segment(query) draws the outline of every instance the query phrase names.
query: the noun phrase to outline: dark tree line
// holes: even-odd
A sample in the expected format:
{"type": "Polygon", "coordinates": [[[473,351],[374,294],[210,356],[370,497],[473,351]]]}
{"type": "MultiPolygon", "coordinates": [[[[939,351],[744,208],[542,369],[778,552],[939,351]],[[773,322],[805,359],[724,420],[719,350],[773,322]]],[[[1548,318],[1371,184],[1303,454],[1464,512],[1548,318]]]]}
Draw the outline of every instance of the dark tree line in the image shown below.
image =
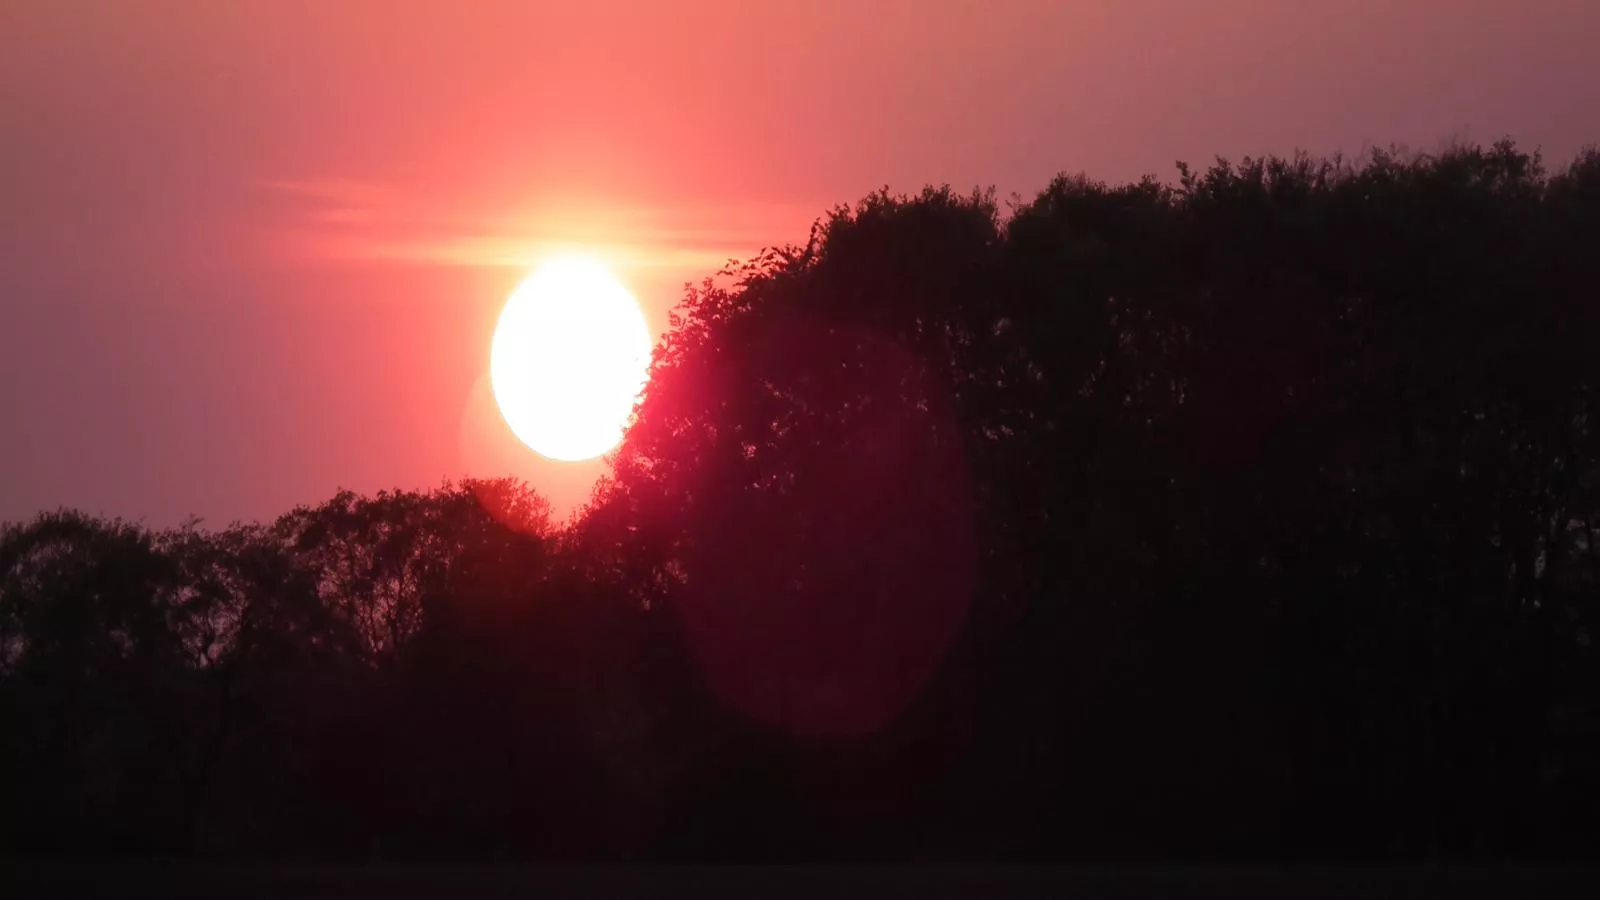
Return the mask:
{"type": "Polygon", "coordinates": [[[1508,143],[1415,157],[1253,159],[1120,186],[1067,176],[1004,213],[987,193],[874,194],[819,221],[806,245],[781,248],[686,292],[633,425],[589,507],[563,527],[525,486],[500,480],[333,500],[262,525],[158,531],[63,511],[0,531],[0,846],[15,852],[681,859],[1038,859],[1590,854],[1600,836],[1600,670],[1594,645],[1600,586],[1600,432],[1590,416],[1600,380],[1600,156],[1591,152],[1557,173],[1508,143]]]}

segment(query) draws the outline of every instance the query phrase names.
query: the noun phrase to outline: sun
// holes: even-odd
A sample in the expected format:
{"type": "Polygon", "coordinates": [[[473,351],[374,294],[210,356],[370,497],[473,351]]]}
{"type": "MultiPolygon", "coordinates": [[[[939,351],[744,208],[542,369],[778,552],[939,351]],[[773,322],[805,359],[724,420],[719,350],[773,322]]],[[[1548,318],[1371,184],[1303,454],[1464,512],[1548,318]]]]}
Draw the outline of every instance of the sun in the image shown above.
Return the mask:
{"type": "Polygon", "coordinates": [[[599,456],[618,444],[647,377],[652,340],[636,299],[602,266],[588,259],[570,258],[549,262],[518,286],[507,301],[496,326],[490,350],[490,384],[502,416],[517,437],[540,455],[559,461],[581,461],[599,456]]]}

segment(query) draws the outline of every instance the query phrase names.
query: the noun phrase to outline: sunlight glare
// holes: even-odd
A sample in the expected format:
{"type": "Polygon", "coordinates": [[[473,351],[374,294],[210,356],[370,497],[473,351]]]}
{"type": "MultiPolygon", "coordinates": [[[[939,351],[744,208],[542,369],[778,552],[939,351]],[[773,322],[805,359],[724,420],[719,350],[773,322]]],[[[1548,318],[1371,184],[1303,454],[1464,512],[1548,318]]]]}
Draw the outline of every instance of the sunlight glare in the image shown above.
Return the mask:
{"type": "Polygon", "coordinates": [[[619,442],[647,376],[651,347],[648,327],[635,298],[601,265],[581,257],[549,262],[521,284],[509,298],[498,320],[491,346],[489,378],[498,407],[513,433],[537,453],[557,461],[581,461],[604,454],[619,442]]]}

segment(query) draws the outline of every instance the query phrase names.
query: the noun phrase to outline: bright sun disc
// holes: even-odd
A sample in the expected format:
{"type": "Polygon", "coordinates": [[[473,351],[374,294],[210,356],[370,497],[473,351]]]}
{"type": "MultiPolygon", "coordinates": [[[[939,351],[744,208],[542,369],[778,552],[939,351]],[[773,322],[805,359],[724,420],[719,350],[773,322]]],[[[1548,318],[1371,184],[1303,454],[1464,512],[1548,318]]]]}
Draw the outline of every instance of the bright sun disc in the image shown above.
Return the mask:
{"type": "Polygon", "coordinates": [[[499,409],[514,434],[537,453],[556,460],[581,461],[604,454],[619,442],[647,376],[651,343],[645,319],[632,295],[601,266],[588,260],[571,259],[548,263],[515,290],[502,311],[493,336],[490,357],[490,382],[499,409]]]}

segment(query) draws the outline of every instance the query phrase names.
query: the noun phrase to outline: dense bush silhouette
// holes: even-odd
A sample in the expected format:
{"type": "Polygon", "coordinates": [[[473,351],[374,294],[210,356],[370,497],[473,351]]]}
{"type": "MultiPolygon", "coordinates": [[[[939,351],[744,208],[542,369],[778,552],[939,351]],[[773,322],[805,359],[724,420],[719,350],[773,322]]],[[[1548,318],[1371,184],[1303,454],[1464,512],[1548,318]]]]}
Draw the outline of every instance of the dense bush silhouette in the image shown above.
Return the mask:
{"type": "Polygon", "coordinates": [[[1508,143],[1429,156],[1253,159],[1121,186],[1068,176],[1004,214],[987,193],[874,194],[819,221],[806,245],[778,249],[687,291],[611,473],[572,524],[557,528],[540,498],[509,480],[332,500],[261,526],[160,531],[60,512],[0,532],[0,841],[14,852],[512,856],[664,859],[1288,857],[1310,855],[1584,855],[1600,835],[1600,674],[1594,644],[1600,573],[1600,445],[1592,410],[1600,380],[1600,154],[1587,153],[1559,173],[1508,143]]]}

